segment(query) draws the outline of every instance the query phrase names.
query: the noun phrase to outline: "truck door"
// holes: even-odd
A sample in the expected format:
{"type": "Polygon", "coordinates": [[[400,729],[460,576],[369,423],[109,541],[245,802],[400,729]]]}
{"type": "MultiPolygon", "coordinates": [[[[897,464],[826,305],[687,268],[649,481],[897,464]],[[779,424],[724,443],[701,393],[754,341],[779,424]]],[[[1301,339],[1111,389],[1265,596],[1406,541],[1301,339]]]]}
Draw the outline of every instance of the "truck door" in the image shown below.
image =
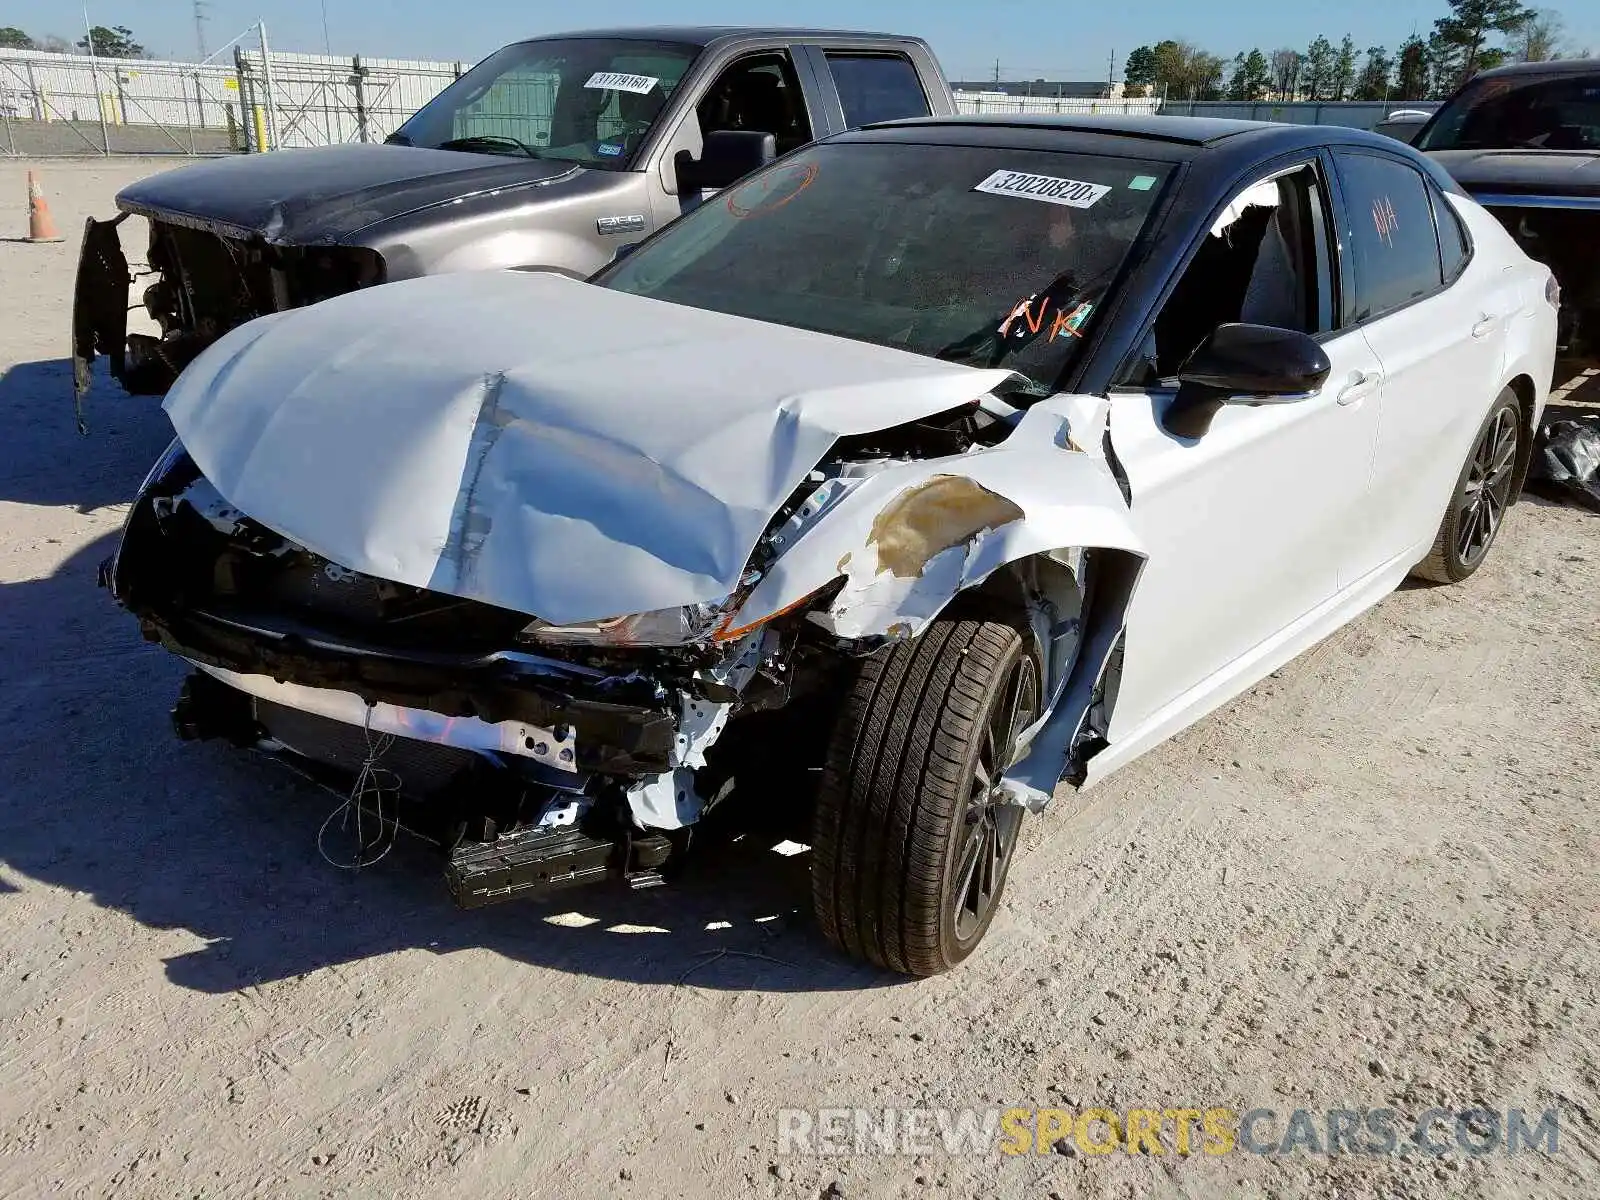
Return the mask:
{"type": "Polygon", "coordinates": [[[935,110],[918,68],[908,53],[893,49],[834,48],[825,46],[803,47],[834,131],[858,128],[871,123],[930,115],[935,110]]]}
{"type": "Polygon", "coordinates": [[[705,134],[724,129],[773,133],[779,155],[809,143],[828,130],[812,96],[808,96],[790,49],[781,46],[745,51],[722,67],[698,97],[690,97],[693,109],[669,144],[659,164],[656,183],[657,225],[663,224],[698,204],[703,194],[677,194],[674,159],[679,151],[687,150],[694,159],[699,157],[705,134]]]}

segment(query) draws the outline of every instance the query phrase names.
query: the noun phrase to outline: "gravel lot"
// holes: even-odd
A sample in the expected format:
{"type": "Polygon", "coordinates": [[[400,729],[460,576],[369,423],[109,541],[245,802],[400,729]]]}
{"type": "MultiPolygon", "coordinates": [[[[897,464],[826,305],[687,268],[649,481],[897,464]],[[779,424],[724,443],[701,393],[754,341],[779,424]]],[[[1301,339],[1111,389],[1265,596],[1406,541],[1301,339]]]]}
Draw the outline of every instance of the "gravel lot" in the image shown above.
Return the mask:
{"type": "MultiPolygon", "coordinates": [[[[676,889],[575,892],[563,904],[456,913],[425,850],[408,846],[361,875],[328,868],[313,841],[332,799],[232,750],[177,743],[166,720],[181,674],[94,585],[129,498],[170,434],[157,404],[96,384],[87,439],[74,433],[64,352],[78,229],[124,184],[163,163],[41,163],[64,245],[0,244],[0,717],[0,1196],[818,1196],[969,1196],[1592,1197],[1600,1194],[1600,919],[1600,517],[1530,499],[1518,507],[1485,571],[1456,589],[1409,588],[1096,791],[1070,795],[1029,828],[1003,911],[982,954],[953,975],[913,985],[838,962],[810,923],[804,858],[777,858],[747,838],[676,889]],[[1177,1156],[1136,1154],[779,1156],[777,1110],[828,1106],[1047,1107],[1275,1109],[1349,1108],[1559,1110],[1556,1154],[1177,1156]]],[[[0,165],[0,237],[25,233],[24,165],[0,165]]],[[[1600,400],[1600,377],[1567,400],[1600,400]]]]}

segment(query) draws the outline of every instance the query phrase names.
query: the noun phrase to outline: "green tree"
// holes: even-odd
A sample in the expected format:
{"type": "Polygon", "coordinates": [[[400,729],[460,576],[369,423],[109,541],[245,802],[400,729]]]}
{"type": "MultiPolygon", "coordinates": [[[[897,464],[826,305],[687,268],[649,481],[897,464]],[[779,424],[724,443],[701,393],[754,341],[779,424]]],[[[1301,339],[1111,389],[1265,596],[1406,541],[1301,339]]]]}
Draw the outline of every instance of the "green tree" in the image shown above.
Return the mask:
{"type": "Polygon", "coordinates": [[[1150,46],[1140,46],[1129,53],[1124,68],[1124,80],[1128,88],[1142,91],[1154,85],[1156,80],[1156,62],[1154,54],[1150,46]]]}
{"type": "Polygon", "coordinates": [[[1191,57],[1188,68],[1191,81],[1191,94],[1194,99],[1209,101],[1218,100],[1223,97],[1223,86],[1226,64],[1219,56],[1198,50],[1191,57]]]}
{"type": "Polygon", "coordinates": [[[1354,86],[1354,99],[1361,101],[1380,101],[1388,99],[1391,93],[1394,64],[1383,47],[1370,47],[1366,53],[1366,58],[1354,86]]]}
{"type": "Polygon", "coordinates": [[[1259,48],[1254,48],[1247,53],[1240,53],[1233,61],[1233,71],[1227,86],[1227,99],[1238,101],[1256,101],[1264,98],[1273,86],[1272,70],[1266,57],[1259,48]]]}
{"type": "Polygon", "coordinates": [[[1565,31],[1565,21],[1560,13],[1549,9],[1541,9],[1529,13],[1524,21],[1511,36],[1510,50],[1513,57],[1519,62],[1542,62],[1563,58],[1565,31]]]}
{"type": "Polygon", "coordinates": [[[1314,101],[1328,100],[1332,98],[1336,67],[1336,52],[1328,38],[1319,35],[1310,45],[1305,53],[1302,80],[1307,99],[1314,101]]]}
{"type": "Polygon", "coordinates": [[[1156,94],[1176,99],[1187,98],[1185,71],[1191,48],[1174,40],[1168,39],[1157,43],[1152,49],[1153,75],[1152,83],[1156,94]]]}
{"type": "Polygon", "coordinates": [[[1526,23],[1532,12],[1519,0],[1448,0],[1451,14],[1434,21],[1434,37],[1440,67],[1455,77],[1449,82],[1456,86],[1486,67],[1485,54],[1492,59],[1495,48],[1488,45],[1494,34],[1511,35],[1526,23]]]}
{"type": "Polygon", "coordinates": [[[124,26],[106,27],[97,25],[91,28],[88,35],[77,42],[78,48],[99,57],[130,59],[147,57],[145,48],[134,40],[131,30],[124,26]]]}
{"type": "Polygon", "coordinates": [[[1335,100],[1343,101],[1349,98],[1356,79],[1356,51],[1352,37],[1347,34],[1342,40],[1335,62],[1333,84],[1333,96],[1335,100]]]}
{"type": "Polygon", "coordinates": [[[1429,49],[1420,37],[1414,35],[1401,46],[1398,57],[1394,98],[1402,100],[1419,100],[1428,98],[1432,91],[1430,77],[1431,69],[1429,49]]]}
{"type": "Polygon", "coordinates": [[[1270,60],[1271,84],[1274,93],[1279,100],[1287,102],[1294,99],[1298,91],[1303,63],[1303,56],[1293,49],[1281,48],[1272,53],[1270,60]]]}
{"type": "Polygon", "coordinates": [[[36,45],[33,39],[25,32],[19,28],[12,26],[0,27],[0,48],[27,50],[35,49],[36,45]]]}

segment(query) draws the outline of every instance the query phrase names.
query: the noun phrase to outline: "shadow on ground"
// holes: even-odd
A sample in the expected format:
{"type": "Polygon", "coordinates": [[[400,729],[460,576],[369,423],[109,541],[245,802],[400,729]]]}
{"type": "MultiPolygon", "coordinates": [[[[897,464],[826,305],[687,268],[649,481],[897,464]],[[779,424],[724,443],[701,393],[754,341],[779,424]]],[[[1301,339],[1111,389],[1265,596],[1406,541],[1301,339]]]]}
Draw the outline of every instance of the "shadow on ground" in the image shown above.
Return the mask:
{"type": "MultiPolygon", "coordinates": [[[[355,874],[330,867],[316,851],[316,831],[340,801],[270,762],[222,745],[179,743],[167,722],[185,664],[142,641],[135,622],[95,585],[97,566],[115,549],[114,533],[83,547],[47,578],[0,584],[0,661],[6,664],[0,711],[8,735],[0,752],[0,862],[13,874],[1,893],[28,879],[80,893],[151,928],[188,930],[209,944],[167,962],[168,977],[181,986],[214,994],[405,949],[451,950],[481,946],[519,961],[564,971],[643,983],[798,992],[886,985],[891,979],[838,958],[818,934],[809,916],[808,856],[780,857],[769,849],[781,836],[766,816],[700,849],[680,883],[640,892],[607,885],[568,892],[551,904],[516,903],[474,912],[458,912],[446,896],[437,850],[405,840],[381,864],[355,874]]],[[[127,501],[171,433],[153,401],[105,398],[88,439],[74,433],[65,364],[36,362],[6,372],[1,410],[17,421],[19,403],[49,401],[23,439],[24,454],[0,470],[0,499],[91,510],[127,501]]]]}
{"type": "Polygon", "coordinates": [[[76,432],[71,361],[65,358],[16,364],[0,374],[0,420],[4,420],[6,452],[0,460],[0,499],[42,506],[68,506],[83,514],[129,500],[147,471],[173,436],[158,397],[127,397],[110,379],[99,373],[84,408],[90,432],[82,437],[76,432]]]}

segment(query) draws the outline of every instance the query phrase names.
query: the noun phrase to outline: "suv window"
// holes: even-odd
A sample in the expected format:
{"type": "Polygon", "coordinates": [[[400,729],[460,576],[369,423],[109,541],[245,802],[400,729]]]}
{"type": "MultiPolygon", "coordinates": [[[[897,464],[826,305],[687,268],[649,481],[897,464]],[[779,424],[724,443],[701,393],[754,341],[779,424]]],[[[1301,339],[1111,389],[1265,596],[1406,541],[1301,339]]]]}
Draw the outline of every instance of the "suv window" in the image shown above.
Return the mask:
{"type": "Polygon", "coordinates": [[[1418,143],[1420,149],[1433,150],[1488,148],[1516,148],[1558,150],[1600,150],[1600,72],[1553,78],[1537,76],[1494,76],[1473,81],[1443,108],[1418,143]]]}
{"type": "Polygon", "coordinates": [[[1259,182],[1241,191],[1222,213],[1170,294],[1125,381],[1131,386],[1148,387],[1176,377],[1185,360],[1221,323],[1244,322],[1319,334],[1334,329],[1334,292],[1325,189],[1319,171],[1309,164],[1259,182]]]}
{"type": "Polygon", "coordinates": [[[1365,153],[1340,150],[1336,155],[1350,222],[1350,245],[1356,273],[1356,298],[1349,318],[1357,323],[1387,313],[1440,290],[1443,282],[1439,245],[1428,189],[1421,172],[1397,160],[1365,153]]]}
{"type": "Polygon", "coordinates": [[[826,55],[840,98],[847,127],[854,128],[877,122],[929,115],[931,109],[915,67],[905,56],[830,53],[826,55]]]}
{"type": "Polygon", "coordinates": [[[773,133],[780,156],[813,140],[803,93],[788,54],[780,50],[749,55],[728,66],[707,91],[697,110],[703,134],[730,129],[773,133]]]}

